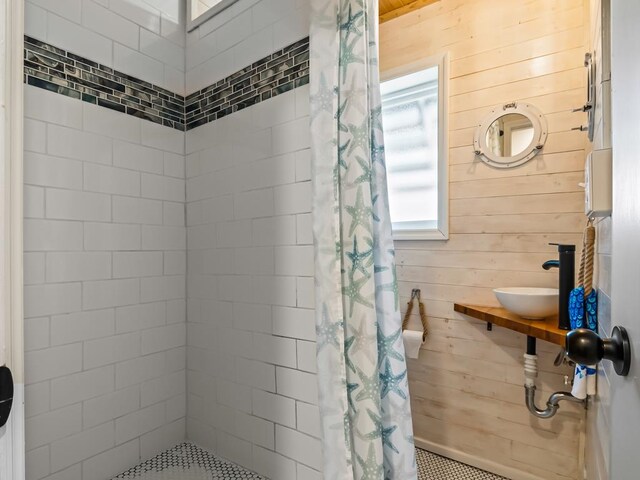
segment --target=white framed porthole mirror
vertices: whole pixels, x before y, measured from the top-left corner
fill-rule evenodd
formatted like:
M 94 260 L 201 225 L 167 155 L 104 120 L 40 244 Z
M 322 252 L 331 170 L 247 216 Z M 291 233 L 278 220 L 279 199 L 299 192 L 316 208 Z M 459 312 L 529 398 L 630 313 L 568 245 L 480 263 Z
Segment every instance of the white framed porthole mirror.
M 526 163 L 537 155 L 542 149 L 546 141 L 548 130 L 545 117 L 537 108 L 530 104 L 513 102 L 494 108 L 485 118 L 476 130 L 474 141 L 475 154 L 485 163 L 494 168 L 514 168 Z

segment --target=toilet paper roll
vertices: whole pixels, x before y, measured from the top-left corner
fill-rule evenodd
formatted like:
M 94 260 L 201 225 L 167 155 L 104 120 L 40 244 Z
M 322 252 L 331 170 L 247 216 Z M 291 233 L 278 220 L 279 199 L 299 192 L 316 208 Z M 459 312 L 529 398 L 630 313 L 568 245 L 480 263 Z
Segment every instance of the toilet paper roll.
M 403 339 L 405 350 L 406 356 L 409 358 L 417 359 L 419 355 L 420 349 L 423 343 L 423 332 L 407 330 L 403 331 Z

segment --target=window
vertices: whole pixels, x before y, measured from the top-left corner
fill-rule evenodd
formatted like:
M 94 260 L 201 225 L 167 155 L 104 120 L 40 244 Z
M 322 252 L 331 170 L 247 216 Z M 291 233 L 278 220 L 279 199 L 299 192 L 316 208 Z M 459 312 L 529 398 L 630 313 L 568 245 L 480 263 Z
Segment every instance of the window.
M 448 195 L 446 101 L 446 56 L 442 56 L 386 75 L 381 84 L 382 108 L 390 210 L 394 240 L 448 239 Z
M 188 12 L 188 31 L 192 30 L 226 8 L 239 0 L 187 0 Z

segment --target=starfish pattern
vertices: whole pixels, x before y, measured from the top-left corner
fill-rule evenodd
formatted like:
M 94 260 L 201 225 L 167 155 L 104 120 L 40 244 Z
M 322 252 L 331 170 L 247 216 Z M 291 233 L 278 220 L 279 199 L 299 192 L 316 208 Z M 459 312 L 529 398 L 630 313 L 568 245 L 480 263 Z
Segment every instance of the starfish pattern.
M 352 216 L 352 221 L 349 230 L 349 237 L 353 236 L 356 228 L 361 225 L 371 234 L 371 225 L 370 220 L 373 213 L 371 207 L 365 205 L 362 190 L 362 186 L 359 186 L 357 191 L 355 204 L 352 206 L 346 205 L 345 210 Z
M 335 89 L 330 89 L 327 85 L 326 79 L 324 73 L 320 73 L 320 78 L 319 87 L 316 92 L 310 95 L 310 105 L 312 106 L 311 115 L 311 123 L 320 113 L 325 112 L 332 113 L 333 109 L 333 104 L 335 96 Z
M 353 354 L 355 354 L 362 351 L 370 362 L 375 363 L 374 352 L 373 353 L 372 343 L 376 341 L 376 334 L 367 334 L 367 320 L 363 315 L 359 326 L 357 329 L 352 327 L 352 331 L 354 332 L 355 341 L 352 348 Z
M 373 136 L 371 136 L 370 145 L 370 156 L 372 165 L 378 162 L 382 165 L 385 166 L 385 149 L 383 144 L 378 144 L 375 140 Z
M 371 248 L 365 251 L 359 251 L 358 248 L 357 237 L 354 237 L 353 244 L 353 248 L 352 252 L 346 252 L 347 256 L 351 262 L 351 274 L 353 274 L 357 271 L 361 272 L 364 276 L 370 277 L 370 274 L 366 268 L 366 267 L 370 267 L 373 262 L 373 249 Z
M 365 118 L 362 123 L 362 124 L 358 126 L 353 124 L 349 124 L 348 128 L 350 133 L 352 137 L 352 141 L 347 155 L 351 155 L 355 149 L 359 147 L 366 152 L 367 145 L 370 143 L 369 137 L 370 133 L 369 123 L 367 118 Z
M 382 116 L 383 112 L 382 111 L 382 106 L 380 105 L 370 110 L 370 114 L 372 129 L 383 131 Z
M 413 418 L 410 409 L 398 411 L 393 417 L 388 418 L 389 421 L 394 420 L 401 424 L 403 423 L 407 423 L 411 424 Z M 402 398 L 387 397 L 385 400 L 388 405 L 393 409 L 398 409 L 404 402 Z
M 355 412 L 356 408 L 353 399 L 353 392 L 358 389 L 360 385 L 356 383 L 347 383 L 347 396 L 349 407 L 353 409 Z
M 371 184 L 372 180 L 372 170 L 369 164 L 360 156 L 356 156 L 356 160 L 360 165 L 362 169 L 362 174 L 354 180 L 354 183 L 366 183 Z M 373 198 L 371 203 L 374 204 Z
M 350 311 L 349 315 L 353 315 L 353 310 L 355 303 L 359 303 L 367 307 L 373 308 L 373 304 L 362 295 L 360 291 L 368 281 L 368 277 L 364 277 L 358 280 L 355 280 L 352 275 L 349 275 L 349 284 L 342 287 L 342 293 L 349 298 L 349 305 Z
M 397 425 L 393 425 L 389 427 L 385 427 L 381 417 L 369 409 L 366 410 L 374 425 L 374 430 L 366 435 L 359 435 L 363 438 L 369 440 L 374 440 L 381 437 L 383 445 L 390 448 L 397 453 L 400 453 L 390 439 L 391 436 L 397 428 Z
M 356 367 L 357 374 L 360 379 L 362 390 L 360 390 L 356 397 L 356 401 L 360 402 L 366 399 L 371 399 L 378 409 L 380 406 L 380 390 L 379 379 L 377 373 L 369 376 L 359 368 Z
M 338 349 L 340 348 L 339 333 L 343 323 L 342 321 L 334 322 L 330 322 L 328 307 L 324 303 L 322 314 L 322 323 L 316 326 L 317 342 L 317 346 L 318 354 L 325 346 L 332 345 Z
M 386 271 L 390 268 L 389 267 L 380 265 L 375 265 L 374 268 L 374 273 L 381 273 Z
M 349 99 L 345 99 L 345 101 L 340 105 L 339 106 L 334 117 L 335 117 L 338 123 L 338 130 L 342 132 L 348 132 L 348 128 L 347 127 L 342 121 L 342 117 L 346 110 L 347 110 L 348 100 Z
M 346 42 L 340 44 L 339 64 L 342 71 L 341 74 L 343 83 L 346 79 L 347 75 L 347 70 L 350 64 L 355 63 L 364 63 L 364 59 L 356 54 L 354 50 L 358 42 L 359 38 L 355 38 L 350 44 Z
M 394 375 L 391 367 L 391 363 L 388 358 L 385 361 L 385 370 L 379 374 L 381 386 L 381 397 L 384 398 L 390 393 L 394 393 L 406 400 L 407 396 L 401 383 L 406 377 L 407 371 L 405 370 L 398 375 Z
M 312 135 L 314 148 L 314 177 L 322 188 L 314 198 L 314 234 L 316 238 L 316 294 L 321 306 L 317 311 L 319 401 L 325 444 L 325 459 L 337 458 L 325 465 L 325 474 L 332 478 L 353 478 L 359 480 L 416 480 L 415 466 L 410 465 L 413 446 L 406 368 L 401 340 L 399 297 L 388 207 L 382 110 L 378 88 L 377 31 L 374 0 L 314 0 L 312 7 L 310 57 L 315 64 L 310 73 Z
M 352 139 L 350 139 L 343 145 L 338 147 L 337 152 L 337 161 L 334 167 L 333 172 L 333 177 L 334 185 L 338 185 L 340 183 L 341 167 L 348 171 L 348 165 L 345 159 L 345 153 Z
M 399 307 L 399 289 L 397 279 L 397 275 L 395 267 L 393 270 L 393 277 L 390 283 L 378 286 L 377 289 L 379 291 L 391 291 L 394 295 L 394 307 L 396 312 Z
M 351 80 L 351 84 L 349 88 L 341 92 L 341 97 L 346 99 L 350 106 L 356 109 L 360 113 L 365 114 L 364 101 L 367 97 L 367 91 L 363 88 L 358 88 L 356 85 L 357 79 L 354 75 Z
M 362 10 L 358 11 L 354 16 L 352 13 L 352 4 L 350 3 L 348 8 L 348 12 L 346 21 L 340 25 L 340 29 L 344 32 L 344 41 L 348 40 L 349 35 L 353 33 L 358 36 L 362 36 L 362 31 L 358 28 L 358 24 L 364 15 L 364 11 Z
M 384 472 L 382 462 L 379 462 L 376 458 L 374 444 L 370 442 L 366 461 L 356 452 L 356 458 L 362 470 L 362 475 L 359 480 L 379 480 L 382 476 Z
M 374 221 L 376 222 L 380 222 L 380 216 L 375 212 L 381 208 L 378 205 L 378 201 L 380 197 L 380 194 L 374 192 L 374 188 L 372 188 L 372 212 L 373 212 L 372 216 Z M 395 255 L 394 251 L 391 249 L 387 251 L 392 254 L 393 257 Z M 389 211 L 385 204 L 385 211 Z M 376 192 L 378 188 L 375 188 Z M 372 173 L 372 177 L 373 179 L 373 175 Z
M 378 366 L 380 366 L 385 359 L 392 358 L 403 362 L 405 361 L 404 356 L 399 353 L 394 347 L 394 345 L 398 340 L 402 333 L 402 329 L 400 329 L 388 336 L 385 336 L 379 323 L 377 329 L 378 359 Z
M 355 336 L 351 336 L 345 340 L 345 360 L 346 366 L 354 372 L 355 372 L 355 366 L 350 357 L 350 356 L 349 352 L 352 345 L 354 344 L 355 340 Z
M 351 426 L 357 423 L 360 412 L 355 410 L 352 414 L 345 410 L 340 416 L 340 421 L 329 426 L 330 430 L 341 430 L 344 432 L 348 448 L 351 443 Z

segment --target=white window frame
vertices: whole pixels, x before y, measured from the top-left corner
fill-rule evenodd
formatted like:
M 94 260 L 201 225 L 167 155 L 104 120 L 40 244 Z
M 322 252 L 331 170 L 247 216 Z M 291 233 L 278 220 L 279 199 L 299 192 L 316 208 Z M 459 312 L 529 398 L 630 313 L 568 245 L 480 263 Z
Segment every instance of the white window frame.
M 198 27 L 219 13 L 228 8 L 240 0 L 222 0 L 216 5 L 205 12 L 198 17 L 192 20 L 192 0 L 187 0 L 187 32 L 190 32 Z
M 448 136 L 448 106 L 449 58 L 448 52 L 433 56 L 405 65 L 381 72 L 381 83 L 436 66 L 438 67 L 438 170 L 437 176 L 438 202 L 438 219 L 436 228 L 396 231 L 392 232 L 394 240 L 449 240 L 449 188 L 448 159 L 449 155 Z

